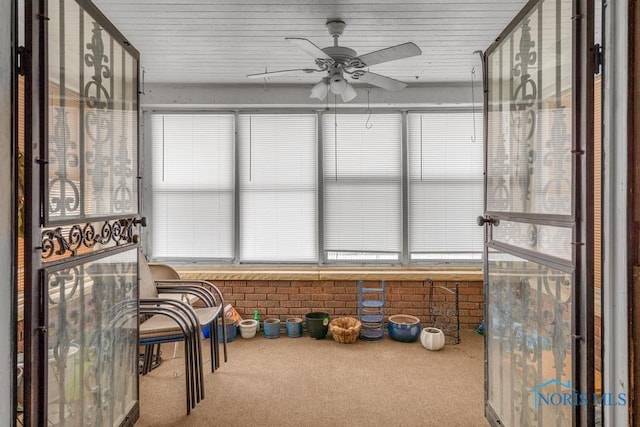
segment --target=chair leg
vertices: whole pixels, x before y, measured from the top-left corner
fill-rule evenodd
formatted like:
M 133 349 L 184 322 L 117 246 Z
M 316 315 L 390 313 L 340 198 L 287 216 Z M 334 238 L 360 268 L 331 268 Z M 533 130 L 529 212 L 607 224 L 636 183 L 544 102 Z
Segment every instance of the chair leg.
M 218 358 L 217 351 L 217 326 L 214 318 L 209 325 L 210 331 L 210 346 L 211 372 L 215 372 L 216 367 L 216 359 Z
M 225 322 L 224 311 L 223 310 L 222 318 L 222 322 L 223 328 L 222 326 L 223 343 L 224 361 L 227 362 L 227 341 L 226 326 Z
M 152 369 L 153 351 L 154 345 L 146 345 L 145 348 L 143 360 L 143 370 L 142 374 L 144 375 L 148 374 L 151 370 Z
M 212 336 L 213 351 L 211 356 L 212 360 L 212 364 L 216 369 L 219 368 L 219 343 L 218 345 L 219 340 L 218 325 L 219 325 L 218 321 L 218 317 L 215 317 L 212 321 L 212 327 L 214 332 Z

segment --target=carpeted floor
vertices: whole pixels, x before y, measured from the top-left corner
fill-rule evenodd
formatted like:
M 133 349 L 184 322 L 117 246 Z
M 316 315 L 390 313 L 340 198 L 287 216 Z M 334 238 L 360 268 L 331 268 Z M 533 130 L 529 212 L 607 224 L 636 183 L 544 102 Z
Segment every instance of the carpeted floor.
M 424 349 L 419 342 L 409 343 L 396 342 L 387 337 L 381 342 L 357 342 L 353 344 L 339 344 L 330 339 L 315 340 L 305 336 L 295 339 L 284 336 L 270 340 L 260 335 L 248 340 L 240 338 L 228 345 L 230 360 L 212 375 L 209 363 L 205 363 L 206 396 L 187 417 L 186 412 L 183 354 L 179 349 L 177 358 L 165 360 L 173 355 L 173 344 L 163 346 L 164 362 L 160 367 L 140 379 L 141 416 L 136 426 L 401 426 L 486 426 L 483 413 L 483 337 L 472 333 L 463 333 L 460 345 L 446 345 L 441 351 L 433 352 Z M 207 351 L 205 362 L 210 359 Z

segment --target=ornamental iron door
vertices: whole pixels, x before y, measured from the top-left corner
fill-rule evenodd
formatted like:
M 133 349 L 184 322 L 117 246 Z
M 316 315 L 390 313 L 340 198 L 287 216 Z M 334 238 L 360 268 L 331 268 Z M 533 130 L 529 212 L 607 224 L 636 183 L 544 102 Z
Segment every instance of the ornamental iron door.
M 586 164 L 592 153 L 585 145 L 589 134 L 582 125 L 590 111 L 584 107 L 589 68 L 583 65 L 584 31 L 591 16 L 586 1 L 556 0 L 531 0 L 484 55 L 486 78 L 485 217 L 478 220 L 486 228 L 485 263 L 486 327 L 485 388 L 486 416 L 493 425 L 516 426 L 550 426 L 593 425 L 593 371 L 588 359 L 593 352 L 592 296 L 589 292 L 587 249 L 592 243 L 586 232 L 591 215 L 586 204 L 589 189 Z
M 26 43 L 25 75 L 26 95 L 26 207 L 25 368 L 25 425 L 92 426 L 134 425 L 138 413 L 138 318 L 137 253 L 139 249 L 138 146 L 138 53 L 97 9 L 91 2 L 78 0 L 26 1 L 25 15 Z

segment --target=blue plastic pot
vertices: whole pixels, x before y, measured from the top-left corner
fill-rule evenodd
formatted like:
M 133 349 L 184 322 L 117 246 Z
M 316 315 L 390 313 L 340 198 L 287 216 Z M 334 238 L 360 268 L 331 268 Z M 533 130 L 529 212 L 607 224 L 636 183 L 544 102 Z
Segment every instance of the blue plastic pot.
M 287 319 L 286 324 L 286 328 L 287 336 L 291 338 L 296 338 L 301 336 L 303 328 L 302 327 L 302 318 L 291 318 Z
M 266 319 L 263 323 L 263 329 L 265 338 L 278 338 L 280 335 L 280 320 L 275 318 Z
M 237 327 L 232 319 L 225 319 L 226 330 L 227 338 L 227 342 L 233 342 L 237 337 Z M 223 343 L 222 326 L 222 322 L 218 322 L 217 330 L 218 334 L 218 343 Z M 208 324 L 203 330 L 203 334 L 205 338 L 210 338 L 210 330 Z

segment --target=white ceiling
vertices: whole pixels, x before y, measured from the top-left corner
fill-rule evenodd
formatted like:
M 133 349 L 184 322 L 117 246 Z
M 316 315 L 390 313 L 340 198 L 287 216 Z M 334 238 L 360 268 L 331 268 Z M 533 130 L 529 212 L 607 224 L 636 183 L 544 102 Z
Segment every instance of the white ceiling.
M 369 70 L 410 83 L 427 83 L 449 81 L 469 81 L 472 68 L 480 66 L 479 58 L 473 51 L 486 49 L 522 7 L 527 0 L 430 0 L 407 2 L 382 0 L 222 0 L 93 0 L 104 13 L 141 53 L 141 65 L 144 69 L 147 83 L 257 83 L 247 79 L 246 74 L 297 68 L 314 68 L 313 59 L 286 41 L 284 37 L 305 37 L 322 48 L 333 44 L 325 26 L 327 18 L 340 18 L 348 24 L 339 44 L 355 49 L 360 54 L 411 41 L 416 43 L 424 53 L 420 56 L 374 66 Z M 308 83 L 318 80 L 318 74 L 269 78 L 274 83 Z

